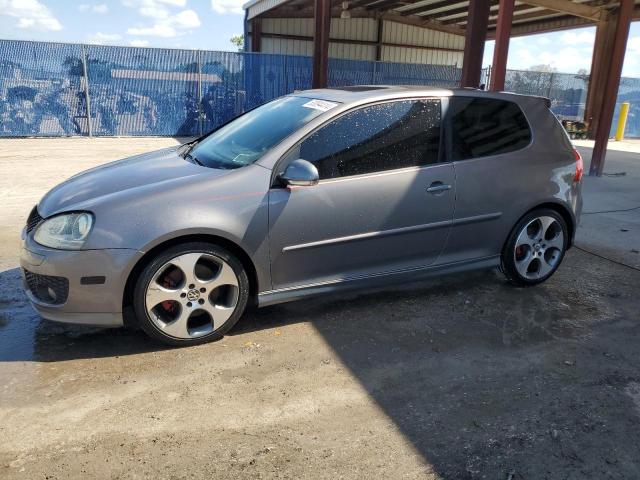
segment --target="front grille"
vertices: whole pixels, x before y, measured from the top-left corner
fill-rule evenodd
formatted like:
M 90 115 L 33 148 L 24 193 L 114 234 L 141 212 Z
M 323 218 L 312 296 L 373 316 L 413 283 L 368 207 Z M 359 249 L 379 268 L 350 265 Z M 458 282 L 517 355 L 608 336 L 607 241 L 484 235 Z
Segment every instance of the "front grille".
M 39 223 L 43 221 L 43 219 L 40 215 L 37 209 L 37 206 L 34 206 L 28 217 L 27 221 L 26 228 L 27 233 L 30 233 Z
M 65 303 L 67 299 L 69 290 L 69 283 L 67 278 L 56 276 L 50 276 L 37 274 L 24 269 L 23 270 L 26 287 L 36 299 L 48 304 L 57 305 Z

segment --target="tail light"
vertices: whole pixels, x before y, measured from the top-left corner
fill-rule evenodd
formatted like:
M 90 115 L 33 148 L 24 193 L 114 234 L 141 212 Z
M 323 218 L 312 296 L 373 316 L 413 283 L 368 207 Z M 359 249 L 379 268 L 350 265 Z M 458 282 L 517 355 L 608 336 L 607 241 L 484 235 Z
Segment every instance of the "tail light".
M 583 176 L 584 169 L 582 156 L 574 146 L 573 150 L 573 154 L 575 159 L 575 167 L 574 182 L 580 182 Z

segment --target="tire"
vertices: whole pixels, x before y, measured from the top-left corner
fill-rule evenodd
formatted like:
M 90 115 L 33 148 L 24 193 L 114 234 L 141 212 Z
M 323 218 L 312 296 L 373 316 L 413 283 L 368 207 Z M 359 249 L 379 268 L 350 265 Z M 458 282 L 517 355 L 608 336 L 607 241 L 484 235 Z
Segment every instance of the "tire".
M 545 281 L 553 275 L 563 260 L 568 244 L 569 237 L 567 224 L 562 216 L 553 209 L 537 209 L 530 212 L 520 219 L 510 234 L 501 254 L 501 269 L 509 281 L 515 285 L 524 287 L 536 285 Z
M 224 248 L 204 242 L 194 242 L 173 246 L 158 254 L 142 271 L 135 285 L 133 295 L 133 306 L 140 327 L 152 338 L 166 344 L 176 346 L 194 345 L 219 340 L 235 325 L 245 310 L 249 296 L 249 280 L 241 262 Z

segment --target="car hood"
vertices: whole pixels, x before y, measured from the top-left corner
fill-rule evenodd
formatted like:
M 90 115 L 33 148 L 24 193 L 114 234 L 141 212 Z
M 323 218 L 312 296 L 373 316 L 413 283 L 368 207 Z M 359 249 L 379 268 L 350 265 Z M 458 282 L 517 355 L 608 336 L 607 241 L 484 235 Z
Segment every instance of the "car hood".
M 113 196 L 156 185 L 166 185 L 184 178 L 202 175 L 221 175 L 230 170 L 216 170 L 190 163 L 177 153 L 177 146 L 165 149 L 138 155 L 103 165 L 78 174 L 55 187 L 46 194 L 38 205 L 38 210 L 41 216 L 45 217 L 64 211 L 87 209 L 104 199 Z

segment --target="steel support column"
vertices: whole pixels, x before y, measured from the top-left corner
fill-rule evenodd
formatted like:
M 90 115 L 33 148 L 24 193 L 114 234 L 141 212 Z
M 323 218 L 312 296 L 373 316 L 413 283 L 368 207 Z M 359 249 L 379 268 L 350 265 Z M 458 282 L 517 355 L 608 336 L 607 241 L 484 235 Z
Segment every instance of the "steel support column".
M 597 24 L 589 81 L 586 103 L 585 107 L 584 118 L 589 124 L 589 132 L 590 138 L 594 138 L 600 118 L 600 111 L 602 104 L 602 97 L 604 90 L 611 59 L 610 53 L 612 48 L 616 30 L 617 16 L 612 14 L 608 19 L 601 21 Z
M 384 19 L 378 19 L 377 22 L 376 50 L 376 61 L 382 61 L 382 51 L 384 36 Z
M 86 108 L 87 124 L 87 128 L 88 136 L 92 138 L 91 106 L 89 90 L 89 81 L 88 74 L 87 59 L 86 50 L 84 45 L 82 45 L 82 64 L 84 84 L 84 93 Z
M 469 6 L 468 17 L 468 21 L 465 34 L 465 43 L 462 70 L 461 87 L 470 87 L 477 88 L 480 84 L 483 57 L 488 25 L 490 6 L 490 0 L 471 0 Z
M 314 0 L 314 22 L 315 26 L 313 44 L 314 42 L 313 67 L 313 80 L 312 82 L 313 88 L 326 88 L 328 79 L 328 57 L 329 41 L 331 18 L 331 0 Z
M 262 26 L 261 19 L 255 17 L 252 21 L 251 42 L 251 51 L 255 53 L 261 52 L 261 46 Z
M 595 135 L 595 144 L 592 154 L 589 174 L 600 176 L 603 172 L 609 136 L 611 128 L 622 70 L 634 5 L 634 0 L 621 0 L 619 9 L 613 46 L 610 55 L 610 64 L 601 97 L 601 105 L 599 119 Z
M 495 91 L 499 91 L 504 90 L 508 54 L 514 8 L 514 0 L 500 0 L 496 29 L 496 35 L 491 77 L 490 82 L 490 90 Z

